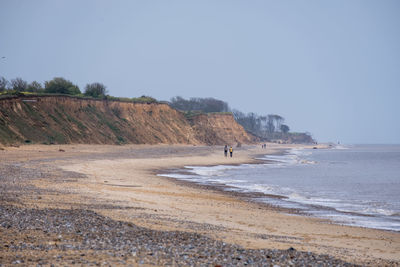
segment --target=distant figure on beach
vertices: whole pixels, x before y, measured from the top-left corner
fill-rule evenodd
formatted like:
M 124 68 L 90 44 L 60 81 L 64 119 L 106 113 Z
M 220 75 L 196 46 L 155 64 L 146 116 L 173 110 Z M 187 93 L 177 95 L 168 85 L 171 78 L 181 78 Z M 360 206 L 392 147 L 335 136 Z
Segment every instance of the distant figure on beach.
M 226 144 L 224 148 L 224 154 L 226 158 L 227 156 L 228 151 L 228 147 Z
M 229 149 L 230 155 L 231 158 L 233 154 L 233 149 L 231 145 L 230 147 Z

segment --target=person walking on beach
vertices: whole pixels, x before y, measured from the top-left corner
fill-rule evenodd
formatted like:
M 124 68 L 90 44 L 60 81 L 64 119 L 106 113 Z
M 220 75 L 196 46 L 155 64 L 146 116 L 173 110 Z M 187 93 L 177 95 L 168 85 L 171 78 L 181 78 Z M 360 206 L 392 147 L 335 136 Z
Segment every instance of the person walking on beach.
M 231 145 L 230 147 L 229 149 L 230 155 L 231 158 L 233 154 L 233 149 Z
M 224 154 L 226 158 L 227 156 L 228 151 L 228 147 L 226 144 L 224 148 Z

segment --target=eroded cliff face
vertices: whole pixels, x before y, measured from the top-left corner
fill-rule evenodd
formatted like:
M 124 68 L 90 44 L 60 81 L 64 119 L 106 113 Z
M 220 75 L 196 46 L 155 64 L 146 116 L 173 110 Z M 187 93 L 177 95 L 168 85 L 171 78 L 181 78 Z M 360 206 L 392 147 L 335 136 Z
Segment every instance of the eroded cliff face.
M 0 101 L 0 138 L 2 143 L 10 143 L 30 141 L 36 143 L 78 143 L 101 144 L 121 144 L 125 143 L 146 144 L 164 143 L 169 144 L 181 143 L 186 144 L 198 143 L 194 137 L 194 133 L 190 125 L 182 114 L 165 104 L 127 103 L 123 102 L 80 99 L 65 97 L 40 97 L 38 98 L 20 98 Z
M 252 143 L 255 141 L 255 137 L 252 136 L 245 131 L 243 127 L 236 122 L 232 114 L 201 114 L 192 118 L 193 131 L 194 130 L 196 139 L 204 143 L 212 145 L 235 145 L 239 143 L 244 144 Z
M 242 132 L 238 131 L 232 132 L 231 129 L 239 126 L 231 121 L 229 125 L 225 122 L 225 115 L 220 115 L 224 118 L 224 122 L 218 122 L 217 115 L 207 123 L 196 119 L 192 126 L 182 113 L 165 104 L 155 103 L 133 103 L 54 96 L 46 96 L 44 97 L 23 97 L 0 100 L 0 143 L 7 145 L 27 142 L 49 144 L 85 143 L 90 144 L 123 144 L 127 143 L 144 144 L 224 144 L 226 140 L 239 140 L 244 144 L 246 139 L 242 139 L 246 134 L 241 127 Z M 226 133 L 216 133 L 216 129 L 226 129 Z M 213 130 L 207 129 L 201 127 L 212 127 Z

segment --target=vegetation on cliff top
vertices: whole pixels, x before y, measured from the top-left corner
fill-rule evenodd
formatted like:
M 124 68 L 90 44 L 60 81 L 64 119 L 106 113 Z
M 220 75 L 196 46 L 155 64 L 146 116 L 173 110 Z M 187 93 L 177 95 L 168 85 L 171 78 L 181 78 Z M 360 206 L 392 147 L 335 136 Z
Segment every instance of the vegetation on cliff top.
M 309 133 L 293 133 L 289 132 L 290 128 L 288 125 L 284 124 L 285 119 L 281 116 L 276 114 L 261 115 L 251 112 L 246 114 L 238 110 L 230 108 L 226 102 L 212 98 L 195 98 L 185 99 L 179 96 L 171 98 L 170 105 L 174 108 L 185 112 L 185 116 L 190 119 L 197 115 L 204 113 L 227 113 L 232 114 L 237 122 L 248 132 L 264 140 L 282 142 L 307 143 L 315 142 L 314 141 Z
M 3 77 L 0 77 L 0 98 L 16 96 L 52 96 L 56 95 L 61 96 L 71 96 L 81 98 L 88 98 L 109 100 L 116 101 L 140 103 L 155 103 L 159 101 L 149 96 L 145 96 L 129 98 L 125 97 L 116 97 L 108 95 L 107 92 L 106 86 L 100 83 L 93 83 L 85 85 L 85 91 L 82 93 L 79 87 L 70 81 L 60 77 L 56 77 L 49 81 L 44 81 L 44 87 L 39 82 L 35 81 L 28 83 L 20 78 L 13 79 L 9 81 Z
M 193 117 L 201 114 L 220 113 L 232 114 L 237 122 L 247 131 L 260 138 L 267 141 L 300 142 L 308 143 L 314 141 L 309 133 L 291 133 L 288 125 L 284 124 L 285 119 L 281 116 L 276 114 L 261 115 L 251 112 L 247 114 L 235 109 L 231 109 L 227 103 L 221 100 L 210 98 L 195 98 L 185 99 L 179 96 L 170 99 L 169 105 L 174 108 L 183 112 L 190 121 Z M 140 103 L 155 103 L 159 101 L 149 96 L 143 96 L 136 98 L 115 97 L 107 94 L 106 86 L 100 83 L 95 83 L 87 84 L 83 93 L 81 92 L 79 87 L 70 81 L 60 77 L 56 77 L 51 80 L 44 83 L 44 88 L 37 80 L 29 83 L 20 78 L 13 79 L 9 81 L 0 76 L 0 98 L 6 96 L 36 95 L 40 96 L 49 95 L 61 95 L 72 96 L 80 98 L 88 98 Z

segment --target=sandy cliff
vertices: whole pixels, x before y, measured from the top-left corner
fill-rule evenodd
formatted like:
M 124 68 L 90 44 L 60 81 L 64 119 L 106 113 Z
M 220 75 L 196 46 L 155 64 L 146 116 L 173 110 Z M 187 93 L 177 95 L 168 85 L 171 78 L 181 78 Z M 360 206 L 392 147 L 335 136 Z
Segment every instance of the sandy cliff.
M 26 142 L 50 144 L 86 143 L 93 144 L 123 144 L 127 143 L 140 144 L 221 144 L 237 142 L 248 143 L 252 141 L 241 126 L 236 123 L 231 115 L 220 115 L 200 116 L 189 122 L 182 113 L 165 104 L 159 103 L 134 103 L 88 99 L 83 99 L 64 96 L 48 96 L 44 97 L 24 97 L 5 99 L 0 99 L 0 143 L 7 145 Z
M 245 131 L 243 127 L 236 122 L 231 114 L 202 114 L 192 118 L 192 123 L 195 134 L 196 139 L 204 143 L 213 145 L 226 144 L 231 145 L 235 145 L 239 143 L 245 144 L 253 142 L 254 137 L 249 134 Z

